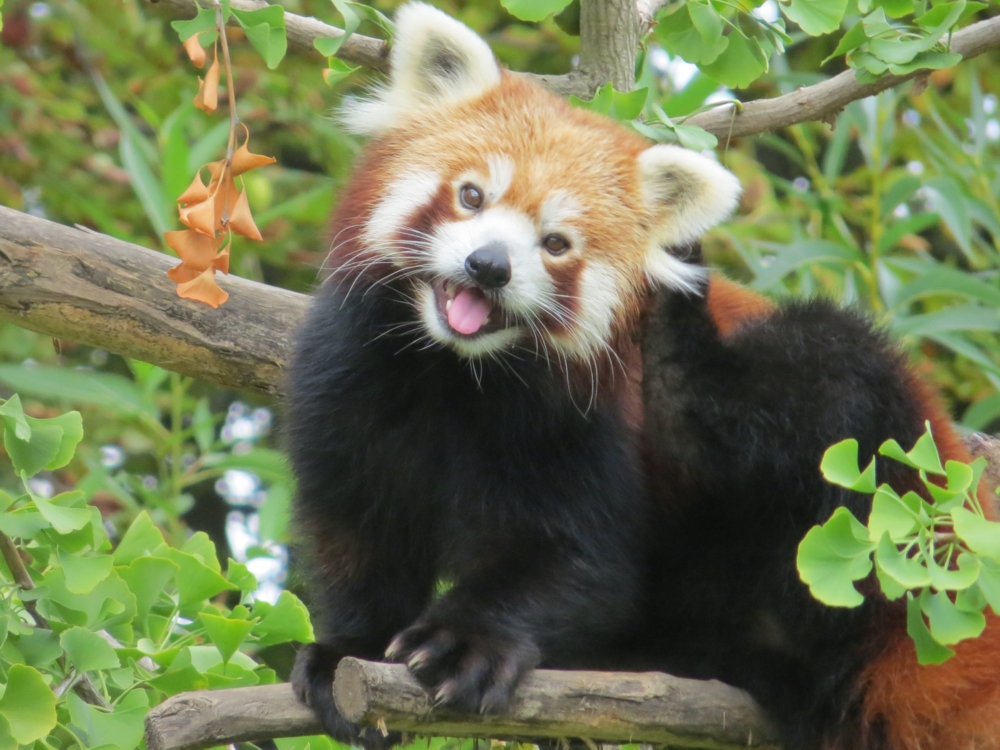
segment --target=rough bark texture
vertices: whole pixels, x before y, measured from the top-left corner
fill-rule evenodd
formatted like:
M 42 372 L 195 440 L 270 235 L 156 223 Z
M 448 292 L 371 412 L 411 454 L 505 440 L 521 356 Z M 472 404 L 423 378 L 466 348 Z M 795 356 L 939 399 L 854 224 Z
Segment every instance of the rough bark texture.
M 630 742 L 726 750 L 749 747 L 773 748 L 775 733 L 746 693 L 714 681 L 685 680 L 658 673 L 622 673 L 534 671 L 521 686 L 509 711 L 497 717 L 433 710 L 427 693 L 415 682 L 404 665 L 376 663 L 349 658 L 342 661 L 336 672 L 334 691 L 339 710 L 352 721 L 420 735 L 514 739 L 562 738 L 621 743 Z M 145 722 L 148 750 L 188 750 L 262 738 L 307 735 L 321 731 L 309 711 L 296 702 L 288 685 L 269 686 L 184 694 L 171 698 L 151 711 Z
M 101 234 L 63 226 L 0 206 L 0 317 L 23 327 L 58 338 L 94 345 L 221 385 L 273 395 L 279 394 L 283 370 L 290 355 L 293 333 L 307 306 L 307 296 L 234 277 L 217 275 L 221 286 L 232 296 L 219 310 L 176 296 L 176 286 L 165 274 L 178 260 Z
M 609 82 L 619 91 L 632 91 L 635 79 L 635 60 L 640 28 L 640 15 L 635 0 L 593 0 L 589 2 L 581 2 L 580 17 L 580 68 L 590 81 L 591 90 Z

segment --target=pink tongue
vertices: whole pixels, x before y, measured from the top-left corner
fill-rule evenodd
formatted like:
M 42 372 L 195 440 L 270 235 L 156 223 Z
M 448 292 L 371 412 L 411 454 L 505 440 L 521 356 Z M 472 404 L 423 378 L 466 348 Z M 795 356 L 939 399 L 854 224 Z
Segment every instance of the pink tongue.
M 469 335 L 476 333 L 485 323 L 491 312 L 491 306 L 482 291 L 476 288 L 463 288 L 456 295 L 447 313 L 448 323 L 455 330 L 462 334 Z

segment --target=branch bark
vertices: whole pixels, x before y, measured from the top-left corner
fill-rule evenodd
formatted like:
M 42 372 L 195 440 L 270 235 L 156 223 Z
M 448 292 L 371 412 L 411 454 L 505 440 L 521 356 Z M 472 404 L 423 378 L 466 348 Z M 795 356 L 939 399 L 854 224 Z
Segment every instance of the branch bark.
M 502 715 L 487 716 L 434 709 L 426 691 L 415 682 L 405 666 L 346 658 L 338 666 L 333 689 L 338 708 L 347 719 L 366 725 L 430 736 L 498 738 L 532 741 L 542 738 L 584 739 L 596 742 L 668 744 L 721 750 L 751 747 L 775 748 L 776 733 L 750 698 L 741 691 L 715 681 L 686 680 L 658 673 L 618 673 L 536 670 L 521 684 L 508 711 Z M 297 703 L 288 684 L 178 695 L 153 709 L 146 719 L 148 750 L 189 750 L 248 740 L 319 733 L 319 728 L 308 709 Z
M 885 75 L 873 83 L 863 84 L 858 81 L 853 70 L 847 70 L 830 79 L 783 96 L 744 103 L 738 113 L 733 105 L 720 107 L 689 118 L 684 123 L 701 127 L 720 138 L 745 136 L 771 131 L 808 121 L 824 120 L 838 112 L 851 102 L 868 97 L 922 75 L 926 75 L 928 71 L 918 71 L 905 75 Z M 951 51 L 961 54 L 964 61 L 1000 46 L 1000 16 L 973 24 L 955 33 L 952 38 Z
M 176 285 L 164 275 L 177 259 L 99 234 L 67 227 L 0 206 L 0 318 L 53 337 L 89 344 L 218 384 L 275 396 L 280 394 L 282 372 L 290 356 L 293 333 L 307 306 L 307 296 L 231 276 L 222 277 L 219 284 L 231 294 L 229 302 L 217 310 L 176 296 Z

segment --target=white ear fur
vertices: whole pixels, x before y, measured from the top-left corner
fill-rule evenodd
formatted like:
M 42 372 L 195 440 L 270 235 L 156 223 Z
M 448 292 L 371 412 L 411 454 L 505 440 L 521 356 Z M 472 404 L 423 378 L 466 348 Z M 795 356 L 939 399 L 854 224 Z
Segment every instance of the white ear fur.
M 461 101 L 477 97 L 500 82 L 500 69 L 488 44 L 470 29 L 441 11 L 421 2 L 412 2 L 400 7 L 395 16 L 396 31 L 390 54 L 391 75 L 388 86 L 378 89 L 373 98 L 354 102 L 341 111 L 341 118 L 347 128 L 356 133 L 371 135 L 389 130 L 401 117 L 427 106 Z
M 648 250 L 647 271 L 652 278 L 670 287 L 691 291 L 697 288 L 697 280 L 705 276 L 702 268 L 688 264 L 669 254 L 666 248 L 687 244 L 699 238 L 703 233 L 729 216 L 736 206 L 742 188 L 735 176 L 712 159 L 690 150 L 675 145 L 655 145 L 640 154 L 638 164 L 643 191 L 658 220 L 653 242 Z

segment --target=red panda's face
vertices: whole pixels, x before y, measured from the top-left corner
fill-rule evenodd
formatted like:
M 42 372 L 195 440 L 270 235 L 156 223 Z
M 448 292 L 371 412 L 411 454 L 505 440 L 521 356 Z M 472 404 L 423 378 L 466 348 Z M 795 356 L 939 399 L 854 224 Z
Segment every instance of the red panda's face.
M 428 6 L 412 3 L 398 13 L 391 86 L 347 113 L 346 120 L 356 130 L 379 136 L 372 146 L 378 171 L 361 203 L 359 244 L 388 262 L 410 284 L 416 315 L 427 336 L 469 357 L 520 347 L 575 359 L 592 359 L 635 323 L 643 297 L 653 282 L 697 292 L 703 270 L 669 254 L 665 248 L 690 242 L 731 210 L 739 190 L 734 178 L 710 159 L 673 146 L 652 146 L 612 121 L 573 107 L 517 75 L 499 71 L 487 46 L 468 29 Z

